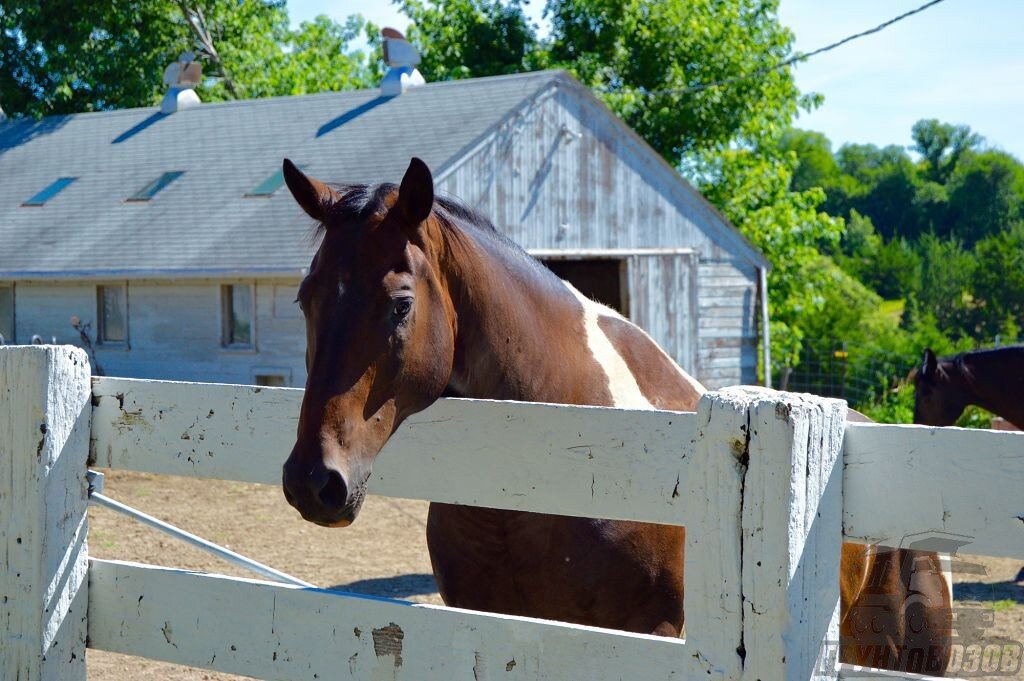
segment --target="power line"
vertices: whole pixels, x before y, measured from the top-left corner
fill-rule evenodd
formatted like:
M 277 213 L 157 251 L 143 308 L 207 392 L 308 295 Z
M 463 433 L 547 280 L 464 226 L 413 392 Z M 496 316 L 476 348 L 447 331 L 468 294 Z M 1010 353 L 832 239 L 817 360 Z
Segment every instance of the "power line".
M 854 40 L 879 32 L 892 25 L 941 3 L 946 0 L 932 0 L 912 10 L 906 12 L 867 30 L 848 36 L 840 40 L 807 53 L 795 55 L 777 64 L 760 68 L 746 74 L 708 83 L 696 84 L 682 88 L 655 90 L 639 90 L 635 93 L 647 96 L 686 94 L 725 86 L 759 77 L 797 63 L 805 61 L 815 56 L 835 49 Z M 605 87 L 595 89 L 606 93 L 615 94 L 621 91 Z

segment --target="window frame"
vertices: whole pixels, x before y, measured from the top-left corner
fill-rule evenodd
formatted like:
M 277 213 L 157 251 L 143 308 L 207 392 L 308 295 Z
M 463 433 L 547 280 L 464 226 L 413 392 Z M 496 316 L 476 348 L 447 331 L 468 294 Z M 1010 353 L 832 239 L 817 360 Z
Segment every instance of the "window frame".
M 118 282 L 100 283 L 96 285 L 96 346 L 106 348 L 128 348 L 130 335 L 129 330 L 130 326 L 128 281 Z M 107 288 L 120 288 L 122 293 L 123 315 L 123 339 L 115 340 L 105 338 L 106 332 L 106 325 L 104 317 L 105 306 L 103 292 Z
M 3 334 L 2 326 L 0 328 L 0 336 L 3 336 L 3 344 L 12 345 L 16 344 L 17 303 L 16 300 L 16 283 L 12 281 L 0 281 L 0 296 L 2 296 L 4 291 L 9 290 L 10 300 L 10 335 Z
M 218 287 L 220 334 L 220 349 L 230 351 L 256 352 L 256 281 L 237 281 L 223 283 Z M 233 313 L 234 309 L 233 288 L 239 286 L 249 287 L 250 291 L 249 311 L 250 335 L 249 342 L 245 343 L 232 342 L 233 332 Z

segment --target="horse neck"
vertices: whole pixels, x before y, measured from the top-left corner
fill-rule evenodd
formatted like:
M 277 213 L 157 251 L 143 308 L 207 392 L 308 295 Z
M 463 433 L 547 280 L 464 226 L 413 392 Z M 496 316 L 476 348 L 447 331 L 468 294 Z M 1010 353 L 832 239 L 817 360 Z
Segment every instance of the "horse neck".
M 581 394 L 586 395 L 586 384 L 595 379 L 585 366 L 577 366 L 566 358 L 586 355 L 586 339 L 574 331 L 580 316 L 580 304 L 564 283 L 542 271 L 525 255 L 487 236 L 448 230 L 439 260 L 456 316 L 455 361 L 448 391 L 461 396 L 483 399 L 579 403 Z
M 962 365 L 956 373 L 962 388 L 968 395 L 970 404 L 974 404 L 1005 418 L 1018 425 L 1024 423 L 1024 348 L 1008 348 L 1002 350 L 980 353 L 969 353 L 963 356 Z

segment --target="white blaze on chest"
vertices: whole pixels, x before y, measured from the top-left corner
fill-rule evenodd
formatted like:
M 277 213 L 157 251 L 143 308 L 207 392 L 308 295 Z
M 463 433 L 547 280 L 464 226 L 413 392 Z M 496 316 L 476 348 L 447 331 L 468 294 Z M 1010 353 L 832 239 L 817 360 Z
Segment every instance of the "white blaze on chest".
M 642 409 L 654 409 L 652 405 L 643 395 L 632 372 L 599 325 L 598 321 L 600 316 L 614 316 L 614 312 L 604 306 L 589 299 L 567 282 L 563 282 L 577 298 L 583 306 L 583 326 L 586 337 L 585 341 L 594 358 L 603 369 L 608 379 L 608 388 L 612 398 L 612 406 L 621 408 Z

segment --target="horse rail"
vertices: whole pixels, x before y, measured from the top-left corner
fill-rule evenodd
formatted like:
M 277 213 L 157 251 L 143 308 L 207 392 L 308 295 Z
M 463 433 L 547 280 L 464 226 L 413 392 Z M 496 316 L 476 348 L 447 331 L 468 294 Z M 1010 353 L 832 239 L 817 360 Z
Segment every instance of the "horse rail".
M 89 470 L 87 476 L 89 487 L 88 492 L 90 505 L 98 506 L 125 516 L 217 557 L 222 560 L 272 581 L 302 587 L 317 588 L 314 584 L 304 581 L 240 554 L 122 503 L 103 494 L 103 485 L 104 477 L 102 473 Z
M 0 575 L 0 592 L 13 594 L 0 605 L 0 640 L 16 650 L 0 656 L 0 677 L 83 679 L 85 636 L 96 647 L 267 678 L 292 678 L 306 674 L 315 659 L 352 678 L 487 678 L 515 672 L 526 678 L 637 678 L 636 661 L 649 678 L 830 679 L 852 674 L 891 678 L 891 674 L 850 669 L 818 657 L 838 635 L 838 561 L 844 511 L 843 485 L 866 478 L 844 474 L 842 463 L 845 422 L 842 402 L 759 389 L 733 389 L 704 395 L 697 415 L 444 400 L 424 413 L 417 439 L 381 454 L 377 489 L 419 498 L 445 495 L 453 480 L 473 488 L 455 500 L 465 504 L 498 497 L 513 507 L 536 511 L 559 507 L 578 514 L 686 523 L 687 637 L 685 642 L 541 621 L 401 603 L 92 559 L 86 581 L 85 504 L 65 490 L 84 483 L 87 454 L 100 466 L 275 483 L 283 445 L 289 447 L 300 391 L 99 379 L 90 387 L 84 353 L 67 347 L 0 349 L 0 376 L 14 387 L 0 393 L 0 431 L 13 437 L 15 457 L 0 457 L 0 509 L 18 508 L 17 522 L 0 533 L 19 532 L 18 543 L 0 541 L 10 568 Z M 529 464 L 533 477 L 493 465 L 503 452 Z M 456 412 L 489 416 L 482 431 L 472 418 L 460 423 Z M 420 466 L 413 477 L 393 471 L 399 461 Z M 11 559 L 27 564 L 14 588 Z M 637 421 L 626 437 L 616 429 Z M 1021 477 L 1012 460 L 1008 478 Z M 502 494 L 473 478 L 487 478 Z M 88 616 L 78 615 L 88 595 Z M 24 629 L 12 640 L 10 626 Z
M 738 678 L 744 661 L 812 672 L 823 637 L 837 638 L 840 506 L 838 457 L 845 412 L 842 402 L 793 396 L 783 405 L 777 392 L 743 389 L 705 397 L 697 414 L 445 399 L 407 422 L 378 459 L 374 489 L 381 494 L 584 516 L 687 524 L 687 618 L 691 633 L 686 642 L 655 640 L 659 653 L 635 651 L 655 679 L 682 673 Z M 277 461 L 290 444 L 301 391 L 98 379 L 94 385 L 93 451 L 97 464 L 139 470 L 277 483 Z M 614 660 L 600 656 L 592 678 L 621 678 L 617 633 L 588 631 L 568 624 L 515 622 L 508 620 L 483 645 L 493 648 L 523 627 L 558 647 L 565 638 L 593 637 L 591 649 L 612 650 Z M 756 523 L 763 532 L 764 577 L 757 579 L 741 574 L 743 525 Z M 119 608 L 120 630 L 149 632 L 157 650 L 141 649 L 195 665 L 205 654 L 180 659 L 153 634 L 156 628 Z M 543 649 L 516 657 L 548 672 L 559 667 Z M 815 599 L 798 598 L 788 591 L 792 577 L 803 587 L 816 582 Z M 113 590 L 96 599 L 132 604 L 143 595 Z M 142 642 L 115 648 L 122 638 L 93 637 L 94 645 L 125 653 Z M 744 607 L 743 590 L 745 586 L 761 594 L 757 611 Z M 762 492 L 744 507 L 744 475 Z M 797 486 L 772 471 L 791 469 L 806 480 Z M 814 631 L 796 636 L 792 622 L 814 622 Z M 806 516 L 791 538 L 791 513 Z M 745 462 L 748 447 L 758 455 Z M 743 648 L 744 637 L 758 645 Z
M 488 507 L 680 525 L 684 523 L 687 480 L 695 458 L 697 415 L 693 413 L 615 410 L 607 408 L 458 399 L 443 399 L 405 421 L 378 456 L 368 486 L 372 494 Z M 302 393 L 299 389 L 151 381 L 101 377 L 93 379 L 93 421 L 90 462 L 97 467 L 278 485 L 283 460 L 293 445 Z
M 685 525 L 687 480 L 693 475 L 698 429 L 697 414 L 444 398 L 402 425 L 377 459 L 369 485 L 371 494 L 579 516 Z M 971 554 L 1024 559 L 1024 525 L 1019 490 L 1024 488 L 1024 457 L 1020 456 L 1024 434 L 926 426 L 848 423 L 843 442 L 843 528 L 845 541 L 900 546 L 908 537 L 945 536 Z M 94 423 L 91 456 L 96 465 L 142 472 L 279 484 L 281 460 L 292 445 L 302 391 L 298 389 L 93 378 Z

